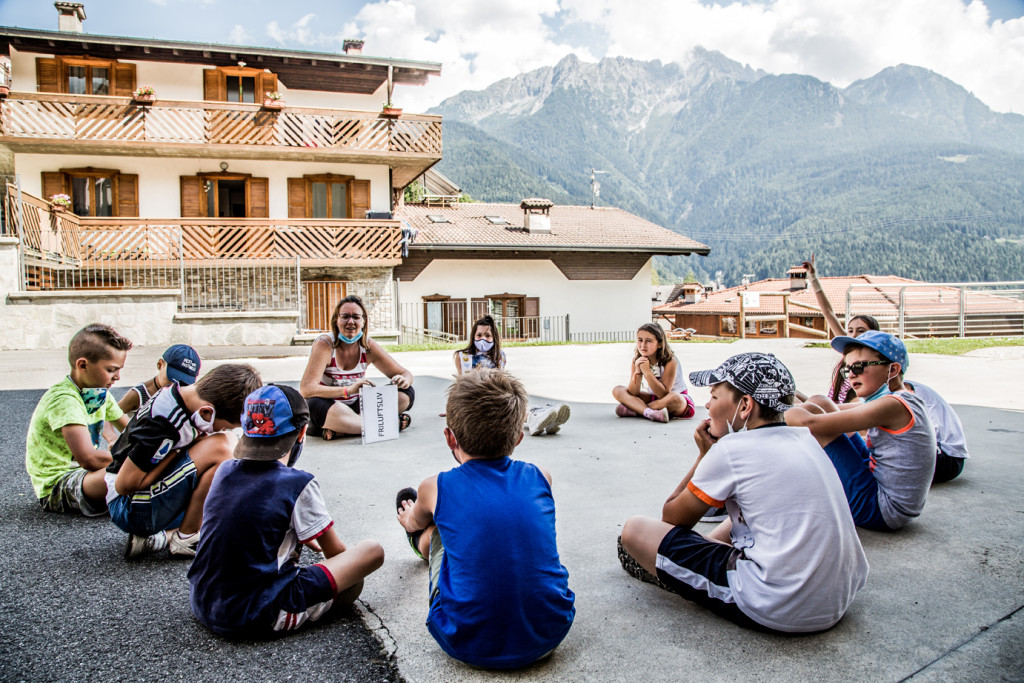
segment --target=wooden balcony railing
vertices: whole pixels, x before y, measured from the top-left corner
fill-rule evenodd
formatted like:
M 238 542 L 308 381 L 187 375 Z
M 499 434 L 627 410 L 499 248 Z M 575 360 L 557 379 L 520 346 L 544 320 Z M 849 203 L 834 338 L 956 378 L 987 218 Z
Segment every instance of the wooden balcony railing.
M 92 143 L 143 144 L 161 146 L 184 145 L 222 145 L 309 151 L 325 151 L 441 157 L 441 116 L 403 115 L 398 119 L 382 118 L 377 113 L 286 106 L 282 111 L 269 111 L 256 104 L 159 100 L 151 105 L 134 104 L 131 98 L 15 92 L 0 104 L 0 136 L 19 141 L 87 141 Z

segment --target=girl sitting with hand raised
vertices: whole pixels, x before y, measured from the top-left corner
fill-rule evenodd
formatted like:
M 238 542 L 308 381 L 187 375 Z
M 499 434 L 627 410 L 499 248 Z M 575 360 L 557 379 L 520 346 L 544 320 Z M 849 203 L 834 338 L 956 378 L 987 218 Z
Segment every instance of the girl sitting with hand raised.
M 621 417 L 643 416 L 652 421 L 667 423 L 671 418 L 692 418 L 695 413 L 694 401 L 689 397 L 681 365 L 670 348 L 663 327 L 653 323 L 646 323 L 638 329 L 635 355 L 631 364 L 631 372 L 628 384 L 616 386 L 613 391 L 613 396 L 619 404 L 615 413 Z

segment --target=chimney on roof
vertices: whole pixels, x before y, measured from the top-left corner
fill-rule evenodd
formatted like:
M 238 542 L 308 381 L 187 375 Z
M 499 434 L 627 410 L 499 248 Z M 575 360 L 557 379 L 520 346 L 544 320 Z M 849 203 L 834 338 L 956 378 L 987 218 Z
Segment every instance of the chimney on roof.
M 689 304 L 698 303 L 702 301 L 705 289 L 700 283 L 684 283 L 682 287 L 682 298 L 684 303 Z
M 343 50 L 345 54 L 354 55 L 362 54 L 362 49 L 364 45 L 364 40 L 349 39 L 345 39 L 343 43 Z
M 790 280 L 789 290 L 803 290 L 807 288 L 807 270 L 802 266 L 796 266 L 787 270 Z
M 524 226 L 530 234 L 551 234 L 551 225 L 549 212 L 553 204 L 550 199 L 534 198 L 522 199 L 520 206 L 524 213 Z
M 84 33 L 82 23 L 86 18 L 84 4 L 75 2 L 63 2 L 60 1 L 53 3 L 58 12 L 58 30 L 64 32 L 69 32 Z

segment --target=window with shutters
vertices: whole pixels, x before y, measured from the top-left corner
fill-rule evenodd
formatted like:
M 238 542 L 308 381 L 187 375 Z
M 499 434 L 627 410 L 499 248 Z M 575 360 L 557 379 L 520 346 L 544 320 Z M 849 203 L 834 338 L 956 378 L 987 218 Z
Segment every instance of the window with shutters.
M 369 180 L 357 180 L 352 176 L 329 174 L 320 174 L 288 179 L 288 202 L 290 218 L 342 219 L 349 218 L 365 218 L 370 208 L 369 199 Z
M 53 92 L 71 94 L 110 96 L 129 96 L 135 88 L 135 65 L 114 60 L 101 60 L 84 57 L 56 57 L 54 58 L 37 58 L 37 87 L 40 92 Z
M 204 99 L 208 101 L 220 101 L 244 103 L 262 103 L 267 92 L 273 92 L 277 90 L 277 76 L 260 69 L 241 67 L 223 67 L 214 69 L 208 69 L 204 71 Z
M 43 194 L 46 199 L 61 193 L 70 195 L 72 202 L 72 212 L 83 217 L 138 217 L 138 176 L 134 174 L 122 174 L 112 169 L 97 169 L 96 168 L 64 169 L 57 172 L 43 172 Z
M 256 178 L 243 174 L 216 173 L 181 177 L 181 217 L 242 218 L 268 218 L 268 178 Z

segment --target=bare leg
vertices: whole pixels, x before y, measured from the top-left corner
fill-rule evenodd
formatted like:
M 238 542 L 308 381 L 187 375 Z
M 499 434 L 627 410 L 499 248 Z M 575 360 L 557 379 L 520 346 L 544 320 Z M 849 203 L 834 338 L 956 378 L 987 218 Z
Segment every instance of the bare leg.
M 361 417 L 345 404 L 335 401 L 327 413 L 324 420 L 323 429 L 330 432 L 332 438 L 336 435 L 357 435 L 362 433 L 362 426 Z
M 421 532 L 420 536 L 417 542 L 417 548 L 424 559 L 429 558 L 430 550 L 430 545 L 433 533 L 436 531 L 436 526 L 432 524 Z
M 668 408 L 670 415 L 674 417 L 681 416 L 688 412 L 689 405 L 681 393 L 671 392 L 664 397 L 652 401 L 647 405 L 652 409 L 657 410 Z
M 657 576 L 656 560 L 658 548 L 666 535 L 672 530 L 672 526 L 662 521 L 642 516 L 636 516 L 627 520 L 623 527 L 621 536 L 623 547 L 641 566 L 653 575 Z
M 83 479 L 82 485 L 83 493 L 88 500 L 96 505 L 105 503 L 107 488 L 105 480 L 105 470 L 101 469 L 87 473 Z
M 334 579 L 338 592 L 336 598 L 337 604 L 348 604 L 354 601 L 361 591 L 364 578 L 381 567 L 384 560 L 384 550 L 378 542 L 373 540 L 364 540 L 332 557 L 328 558 L 321 563 L 328 569 Z
M 730 533 L 731 532 L 732 524 L 731 519 L 726 519 L 719 524 L 711 533 L 704 536 L 709 540 L 721 543 L 727 545 L 732 545 Z
M 642 416 L 645 409 L 649 407 L 647 402 L 641 397 L 630 394 L 625 386 L 620 385 L 613 388 L 613 397 L 621 404 Z

